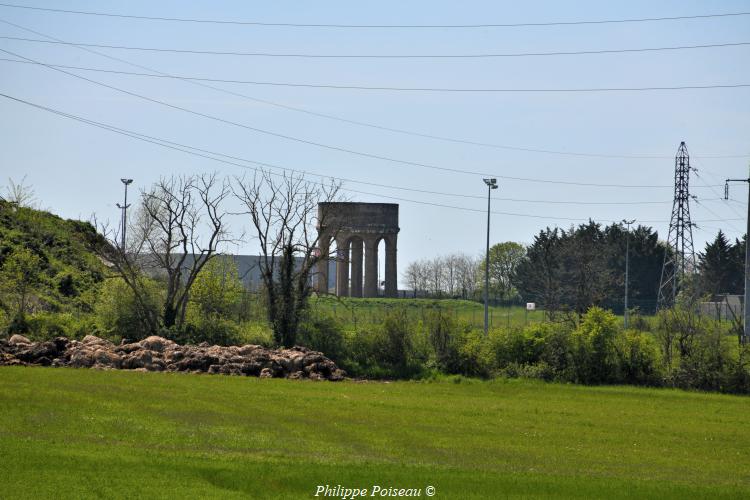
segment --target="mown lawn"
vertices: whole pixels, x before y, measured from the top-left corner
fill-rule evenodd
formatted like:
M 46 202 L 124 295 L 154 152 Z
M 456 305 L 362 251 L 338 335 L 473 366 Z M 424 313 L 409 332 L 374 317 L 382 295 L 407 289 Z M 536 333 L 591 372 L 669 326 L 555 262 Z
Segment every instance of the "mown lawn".
M 750 498 L 750 398 L 622 387 L 582 387 L 513 380 L 449 382 L 323 383 L 216 376 L 42 368 L 2 367 L 0 377 L 0 498 L 160 497 L 165 498 L 312 498 L 318 485 L 417 487 L 435 486 L 437 498 L 505 498 L 574 497 L 587 498 Z

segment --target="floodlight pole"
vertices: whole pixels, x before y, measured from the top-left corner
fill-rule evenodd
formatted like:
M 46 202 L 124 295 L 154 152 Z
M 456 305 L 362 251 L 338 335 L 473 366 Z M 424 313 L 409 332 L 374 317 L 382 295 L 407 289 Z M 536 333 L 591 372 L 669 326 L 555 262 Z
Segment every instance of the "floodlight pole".
M 750 343 L 750 254 L 750 176 L 746 179 L 726 179 L 725 184 L 725 199 L 729 199 L 729 182 L 743 182 L 748 183 L 748 208 L 747 223 L 745 239 L 745 261 L 744 276 L 745 280 L 744 297 L 744 323 L 743 334 L 740 342 L 744 344 Z
M 496 178 L 490 179 L 483 179 L 488 188 L 487 228 L 486 250 L 485 265 L 485 275 L 484 298 L 484 334 L 487 335 L 489 326 L 488 317 L 488 301 L 489 279 L 489 250 L 490 228 L 490 211 L 491 191 L 498 188 Z
M 634 220 L 623 220 L 622 223 L 627 225 L 626 246 L 626 258 L 625 281 L 624 313 L 624 328 L 627 329 L 629 321 L 628 291 L 629 287 L 629 247 L 630 225 L 636 221 Z
M 127 216 L 127 208 L 131 205 L 128 205 L 127 201 L 127 197 L 128 185 L 132 183 L 134 179 L 121 178 L 121 181 L 124 185 L 124 205 L 117 204 L 117 207 L 122 210 L 121 222 L 122 226 L 122 234 L 121 251 L 124 253 L 126 250 L 126 238 Z

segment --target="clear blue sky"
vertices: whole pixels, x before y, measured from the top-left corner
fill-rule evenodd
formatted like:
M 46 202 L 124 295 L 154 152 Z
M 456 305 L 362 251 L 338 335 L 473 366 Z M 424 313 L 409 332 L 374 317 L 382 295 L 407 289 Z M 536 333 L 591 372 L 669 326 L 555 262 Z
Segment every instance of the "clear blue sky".
M 700 177 L 691 179 L 700 203 L 690 205 L 694 220 L 722 219 L 699 224 L 694 234 L 697 250 L 721 228 L 733 239 L 744 233 L 745 204 L 720 201 L 725 177 L 747 177 L 750 154 L 750 88 L 620 93 L 408 93 L 216 84 L 252 97 L 373 124 L 474 141 L 529 148 L 615 155 L 655 155 L 663 158 L 602 158 L 526 152 L 443 142 L 332 121 L 216 92 L 180 81 L 80 72 L 87 77 L 208 114 L 291 136 L 373 154 L 452 168 L 510 176 L 608 184 L 669 185 L 673 182 L 673 155 L 682 139 L 694 156 L 746 155 L 734 158 L 695 158 Z M 0 7 L 0 18 L 67 41 L 119 45 L 227 51 L 362 54 L 541 52 L 656 47 L 750 41 L 750 16 L 664 22 L 543 27 L 468 29 L 319 29 L 154 22 L 49 13 Z M 245 80 L 376 86 L 534 88 L 627 87 L 750 83 L 750 46 L 643 53 L 488 59 L 299 59 L 177 54 L 100 49 L 109 54 L 168 73 Z M 431 170 L 338 152 L 267 136 L 165 108 L 40 67 L 0 62 L 0 92 L 103 122 L 230 155 L 357 180 L 467 195 L 486 195 L 481 176 Z M 129 139 L 1 99 L 0 104 L 0 179 L 28 177 L 43 205 L 64 216 L 117 220 L 122 176 L 130 176 L 141 189 L 163 175 L 217 171 L 242 175 L 242 170 Z M 367 2 L 157 2 L 24 1 L 26 5 L 156 16 L 304 23 L 384 24 L 459 24 L 538 22 L 652 17 L 750 11 L 749 1 L 579 2 Z M 555 217 L 609 221 L 630 218 L 648 221 L 665 238 L 671 209 L 672 188 L 600 188 L 501 180 L 492 210 L 543 216 L 539 218 L 493 215 L 491 240 L 529 243 L 542 227 L 572 223 Z M 412 260 L 459 251 L 478 254 L 484 246 L 485 215 L 400 201 L 399 268 Z M 0 40 L 0 48 L 48 63 L 136 71 L 131 67 L 73 47 Z M 354 201 L 389 202 L 391 196 L 484 210 L 486 201 L 345 184 L 372 195 L 348 193 Z M 586 202 L 632 202 L 619 205 L 586 205 L 518 202 L 501 198 Z M 41 38 L 1 22 L 0 36 Z M 746 200 L 746 189 L 732 186 L 732 198 Z M 256 254 L 254 241 L 231 250 Z

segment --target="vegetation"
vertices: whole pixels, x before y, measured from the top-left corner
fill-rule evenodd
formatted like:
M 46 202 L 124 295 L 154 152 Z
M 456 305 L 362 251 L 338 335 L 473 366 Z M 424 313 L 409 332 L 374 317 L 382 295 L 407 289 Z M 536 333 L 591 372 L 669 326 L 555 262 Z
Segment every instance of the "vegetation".
M 6 324 L 0 324 L 0 329 L 29 332 L 32 327 L 30 318 L 39 313 L 58 314 L 64 317 L 91 313 L 94 308 L 100 287 L 106 275 L 106 268 L 91 250 L 100 239 L 92 225 L 78 221 L 64 220 L 52 214 L 0 199 L 0 308 L 4 313 L 0 318 Z M 27 191 L 19 190 L 16 196 L 27 200 Z
M 270 172 L 264 172 L 247 182 L 241 178 L 237 180 L 238 188 L 235 193 L 250 217 L 260 249 L 260 273 L 266 300 L 267 317 L 277 343 L 287 347 L 295 346 L 298 329 L 312 293 L 312 275 L 318 263 L 328 259 L 327 249 L 319 252 L 324 234 L 334 239 L 338 231 L 336 214 L 318 210 L 319 203 L 337 201 L 339 187 L 336 183 L 328 186 L 306 182 L 304 178 L 284 175 L 282 180 L 276 180 Z
M 319 196 L 334 196 L 336 191 L 312 191 L 297 179 L 277 181 L 264 177 L 242 187 L 235 195 L 244 200 L 265 249 L 260 265 L 265 287 L 253 295 L 243 288 L 234 260 L 218 255 L 215 242 L 229 237 L 216 207 L 232 191 L 212 176 L 161 182 L 144 194 L 129 245 L 149 250 L 134 254 L 98 235 L 90 224 L 63 220 L 45 212 L 2 201 L 0 264 L 0 326 L 7 334 L 23 333 L 37 339 L 94 334 L 114 340 L 138 340 L 154 333 L 185 343 L 303 345 L 324 352 L 355 378 L 423 379 L 446 375 L 488 378 L 517 377 L 586 384 L 634 384 L 750 394 L 750 353 L 736 343 L 737 324 L 700 317 L 689 300 L 650 319 L 635 314 L 631 319 L 631 330 L 623 330 L 620 318 L 596 305 L 616 289 L 617 249 L 626 233 L 618 225 L 602 229 L 593 223 L 566 231 L 545 230 L 527 250 L 516 244 L 497 244 L 491 253 L 494 291 L 505 297 L 535 293 L 529 284 L 538 280 L 540 301 L 556 300 L 557 307 L 572 314 L 552 314 L 545 322 L 541 311 L 529 312 L 520 307 L 490 309 L 490 334 L 482 333 L 483 305 L 467 300 L 405 299 L 347 299 L 312 295 L 310 276 L 323 254 L 316 254 L 317 231 L 311 233 Z M 691 285 L 700 288 L 727 261 L 722 255 L 735 255 L 719 236 L 701 258 L 702 277 Z M 657 240 L 651 230 L 640 228 L 632 234 L 633 259 L 651 261 L 659 254 Z M 204 244 L 198 228 L 202 216 L 208 221 L 210 240 Z M 443 264 L 458 271 L 461 259 Z M 453 284 L 455 291 L 464 290 L 460 279 Z M 194 256 L 192 248 L 206 250 Z M 322 225 L 335 228 L 334 220 Z
M 555 497 L 588 498 L 745 498 L 750 494 L 750 433 L 747 429 L 747 399 L 741 397 L 667 390 L 546 384 L 515 380 L 475 381 L 457 378 L 426 382 L 366 383 L 303 383 L 284 380 L 45 368 L 0 367 L 0 447 L 4 497 L 103 497 L 300 498 L 313 496 L 317 485 L 434 487 L 439 498 Z

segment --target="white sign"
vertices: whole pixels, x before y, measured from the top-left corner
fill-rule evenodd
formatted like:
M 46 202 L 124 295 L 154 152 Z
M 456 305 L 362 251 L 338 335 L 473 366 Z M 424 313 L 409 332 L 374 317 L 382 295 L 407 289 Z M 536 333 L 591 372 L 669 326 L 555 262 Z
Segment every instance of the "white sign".
M 526 303 L 526 310 L 529 311 L 534 311 L 536 306 L 536 304 L 532 302 L 528 302 L 530 303 Z

